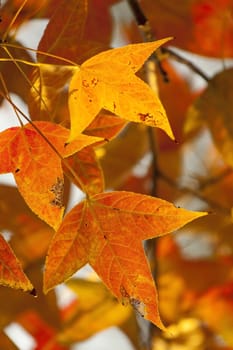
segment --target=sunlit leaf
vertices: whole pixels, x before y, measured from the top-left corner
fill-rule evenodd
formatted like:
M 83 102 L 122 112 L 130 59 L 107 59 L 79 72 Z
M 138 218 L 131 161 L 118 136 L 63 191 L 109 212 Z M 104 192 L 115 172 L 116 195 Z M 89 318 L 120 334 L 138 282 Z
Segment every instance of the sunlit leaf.
M 64 184 L 62 167 L 61 163 L 63 158 L 71 155 L 89 144 L 90 144 L 100 139 L 90 136 L 82 135 L 72 143 L 66 146 L 65 142 L 68 136 L 69 131 L 61 126 L 55 124 L 44 122 L 35 122 L 35 125 L 46 139 L 30 124 L 28 124 L 22 128 L 18 127 L 13 127 L 4 131 L 0 135 L 0 173 L 6 173 L 11 172 L 13 173 L 20 192 L 31 209 L 41 218 L 54 228 L 58 227 L 62 219 L 64 209 L 63 202 L 63 188 Z M 50 147 L 52 143 L 54 148 Z
M 163 329 L 163 325 L 158 314 L 157 293 L 145 255 L 141 241 L 150 238 L 163 235 L 174 230 L 195 218 L 205 215 L 205 213 L 196 213 L 176 208 L 171 204 L 163 200 L 129 192 L 112 192 L 97 195 L 88 201 L 84 201 L 78 205 L 67 215 L 58 231 L 54 236 L 47 257 L 44 281 L 44 287 L 46 291 L 67 279 L 76 271 L 88 262 L 95 270 L 113 294 L 125 304 L 129 303 L 143 316 Z
M 170 39 L 165 39 L 150 43 L 135 44 L 111 50 L 105 51 L 95 56 L 84 62 L 74 75 L 71 81 L 69 89 L 69 104 L 71 123 L 71 133 L 69 138 L 69 142 L 71 141 L 92 122 L 101 109 L 104 108 L 117 115 L 127 120 L 142 123 L 149 126 L 158 127 L 162 129 L 173 139 L 173 135 L 163 107 L 158 97 L 150 87 L 134 75 L 139 69 L 150 55 L 161 45 Z

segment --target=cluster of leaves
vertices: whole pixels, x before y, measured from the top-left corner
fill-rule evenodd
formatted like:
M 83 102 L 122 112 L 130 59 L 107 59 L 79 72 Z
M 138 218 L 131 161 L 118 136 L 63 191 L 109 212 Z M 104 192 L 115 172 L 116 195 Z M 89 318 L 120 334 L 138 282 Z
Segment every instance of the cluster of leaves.
M 148 18 L 152 30 L 160 40 L 142 43 L 142 37 L 135 23 L 121 24 L 122 33 L 129 45 L 111 50 L 113 22 L 109 10 L 118 0 L 7 0 L 1 9 L 0 99 L 11 104 L 16 123 L 0 133 L 0 173 L 13 173 L 17 187 L 0 186 L 0 231 L 11 233 L 8 242 L 0 235 L 1 348 L 17 349 L 3 330 L 12 322 L 17 322 L 35 338 L 37 350 L 54 350 L 69 349 L 72 345 L 110 326 L 119 326 L 128 336 L 136 348 L 141 349 L 135 311 L 165 332 L 165 324 L 172 331 L 161 334 L 150 334 L 153 349 L 167 349 L 168 344 L 177 349 L 225 349 L 233 347 L 232 329 L 233 323 L 231 209 L 233 205 L 232 173 L 232 69 L 224 69 L 211 79 L 187 61 L 182 61 L 206 79 L 206 90 L 196 93 L 172 66 L 169 58 L 182 59 L 167 47 L 171 35 L 176 37 L 172 45 L 203 55 L 223 58 L 232 56 L 232 0 L 183 0 L 178 4 L 165 0 L 141 0 L 139 9 L 137 1 L 127 1 L 135 15 L 142 14 Z M 47 19 L 48 23 L 36 49 L 25 48 L 17 39 L 17 31 L 23 25 L 36 19 Z M 181 243 L 171 235 L 154 239 L 179 229 L 177 236 L 182 242 L 191 235 L 200 242 L 196 250 L 200 251 L 201 243 L 200 238 L 208 240 L 208 253 L 194 260 L 184 254 Z M 190 168 L 195 174 L 195 185 L 184 186 L 183 178 L 188 175 L 182 161 L 191 148 L 195 148 L 199 162 Z M 60 307 L 53 288 L 62 282 L 78 296 L 67 307 Z M 70 277 L 88 262 L 101 279 L 89 280 Z M 198 198 L 198 213 L 176 207 L 170 202 L 182 202 L 185 193 L 191 201 Z M 80 201 L 69 211 L 67 207 L 74 185 L 85 193 L 85 199 Z M 135 175 L 134 168 L 148 154 L 152 159 L 143 176 Z M 28 107 L 28 114 L 12 101 L 12 93 L 17 94 Z M 152 248 L 150 266 L 144 250 L 143 241 Z M 206 132 L 211 134 L 213 141 L 206 146 Z M 156 76 L 160 99 L 155 91 L 153 83 Z M 209 209 L 215 210 L 215 215 L 205 216 Z M 170 82 L 164 83 L 164 71 Z M 202 38 L 204 29 L 208 39 Z M 34 298 L 23 290 L 39 297 Z M 152 273 L 156 275 L 156 287 Z M 174 134 L 179 143 L 174 143 Z

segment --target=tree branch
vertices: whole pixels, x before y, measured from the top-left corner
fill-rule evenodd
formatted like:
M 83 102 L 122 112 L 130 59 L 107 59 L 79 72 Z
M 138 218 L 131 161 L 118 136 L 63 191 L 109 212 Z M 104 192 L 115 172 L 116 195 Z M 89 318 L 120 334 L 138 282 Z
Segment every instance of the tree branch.
M 181 187 L 177 184 L 178 183 L 165 174 L 160 171 L 158 172 L 160 179 L 167 183 L 170 187 L 174 188 L 180 192 L 184 194 L 189 194 L 193 196 L 198 198 L 204 202 L 208 204 L 209 208 L 210 207 L 217 212 L 218 212 L 226 216 L 231 216 L 231 210 L 222 206 L 218 203 L 204 196 L 200 191 L 186 187 Z
M 162 75 L 165 82 L 169 82 L 169 78 L 166 71 L 162 68 L 161 59 L 159 59 L 159 51 L 161 54 L 161 58 L 165 54 L 179 62 L 184 64 L 201 77 L 207 82 L 209 82 L 210 78 L 198 67 L 195 64 L 171 49 L 166 47 L 162 47 L 162 48 L 157 50 L 157 54 L 153 54 L 152 56 L 156 60 L 159 70 Z M 155 39 L 149 22 L 147 18 L 141 8 L 137 0 L 128 0 L 128 3 L 134 15 L 136 21 L 139 27 L 143 34 L 145 41 L 151 41 Z
M 207 82 L 209 82 L 210 78 L 198 67 L 195 64 L 171 49 L 167 47 L 162 47 L 164 48 L 161 48 L 162 53 L 167 54 L 172 58 L 176 60 L 176 61 L 186 65 L 188 67 L 194 72 L 204 79 Z
M 128 0 L 128 3 L 133 13 L 138 26 L 142 34 L 144 41 L 147 42 L 154 40 L 150 24 L 143 12 L 137 0 Z M 152 154 L 152 184 L 151 195 L 156 197 L 157 193 L 157 183 L 159 171 L 157 154 L 158 154 L 156 135 L 151 127 L 148 127 L 148 136 L 150 145 L 150 149 Z M 163 68 L 160 60 L 158 57 L 158 49 L 149 59 L 146 64 L 146 73 L 147 75 L 146 80 L 153 90 L 157 90 L 156 82 L 154 85 L 154 79 L 156 72 L 156 65 L 162 75 L 165 82 L 168 82 L 168 76 L 166 72 Z M 156 282 L 157 276 L 157 268 L 158 266 L 156 256 L 156 251 L 157 239 L 152 239 L 145 242 L 145 248 L 146 252 L 150 265 L 153 277 Z M 144 334 L 146 340 L 142 339 L 144 348 L 146 350 L 152 350 L 153 335 L 160 330 L 151 323 L 147 323 L 144 319 L 142 325 L 142 332 L 145 328 L 147 334 Z

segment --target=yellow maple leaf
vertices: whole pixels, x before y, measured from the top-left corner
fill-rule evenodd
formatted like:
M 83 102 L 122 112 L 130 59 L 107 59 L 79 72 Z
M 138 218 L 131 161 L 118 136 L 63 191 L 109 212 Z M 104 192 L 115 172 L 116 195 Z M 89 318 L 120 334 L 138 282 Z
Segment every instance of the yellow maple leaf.
M 135 75 L 149 56 L 160 46 L 169 40 L 168 38 L 156 41 L 147 43 L 134 44 L 119 48 L 105 51 L 92 57 L 86 61 L 78 68 L 71 81 L 69 89 L 69 105 L 71 124 L 71 131 L 68 142 L 74 140 L 93 120 L 98 113 L 103 108 L 129 121 L 138 122 L 151 126 L 162 128 L 173 140 L 174 137 L 164 109 L 158 97 L 150 87 Z

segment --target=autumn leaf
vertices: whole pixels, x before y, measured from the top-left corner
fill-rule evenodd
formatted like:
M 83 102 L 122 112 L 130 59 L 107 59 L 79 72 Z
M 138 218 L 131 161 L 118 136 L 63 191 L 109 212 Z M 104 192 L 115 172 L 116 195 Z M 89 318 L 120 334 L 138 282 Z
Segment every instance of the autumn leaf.
M 184 256 L 185 247 L 183 247 L 183 252 L 175 240 L 169 235 L 158 240 L 157 245 L 157 257 L 159 266 L 158 283 L 160 312 L 163 319 L 168 323 L 175 322 L 185 315 L 195 315 L 195 308 L 198 304 L 204 293 L 213 287 L 221 286 L 231 279 L 232 271 L 232 259 L 227 256 L 197 257 L 194 259 L 188 256 Z M 205 226 L 203 224 L 205 220 L 211 220 L 211 215 L 193 222 L 188 226 L 188 230 L 178 233 L 183 233 L 184 240 L 190 233 L 194 236 L 193 226 L 197 225 L 201 222 L 199 229 L 196 233 L 199 234 L 205 230 Z M 217 220 L 214 219 L 213 225 L 218 226 Z M 215 233 L 211 232 L 213 237 Z
M 67 286 L 73 290 L 77 294 L 78 302 L 77 306 L 73 311 L 71 318 L 66 319 L 62 330 L 57 337 L 60 342 L 66 344 L 70 344 L 79 341 L 84 340 L 98 332 L 111 326 L 120 326 L 131 316 L 132 312 L 131 308 L 123 307 L 106 288 L 101 282 L 96 282 L 79 279 L 72 279 L 67 282 Z M 89 327 L 86 327 L 87 323 Z
M 11 232 L 9 243 L 15 254 L 21 262 L 24 268 L 28 266 L 31 263 L 35 263 L 36 260 L 43 258 L 48 248 L 49 242 L 53 234 L 53 230 L 36 216 L 29 208 L 24 201 L 16 187 L 11 186 L 1 185 L 0 188 L 0 231 Z
M 83 191 L 90 196 L 100 193 L 104 191 L 104 181 L 102 169 L 98 160 L 96 156 L 95 151 L 92 147 L 86 147 L 67 159 L 74 172 L 78 174 L 78 178 L 81 182 Z M 72 178 L 73 182 L 79 187 L 80 187 L 75 178 Z
M 192 17 L 194 26 L 193 30 L 194 34 L 194 42 L 196 42 L 196 46 L 194 50 L 202 55 L 203 53 L 209 56 L 232 57 L 233 55 L 233 46 L 232 41 L 233 29 L 232 16 L 233 4 L 232 0 L 224 0 L 226 1 L 218 0 L 213 1 L 207 0 L 197 0 L 192 4 L 191 13 Z M 190 46 L 191 50 L 195 44 L 190 42 Z M 197 44 L 199 47 L 198 49 Z
M 169 83 L 164 82 L 162 75 L 158 73 L 158 85 L 159 95 L 165 109 L 174 134 L 176 135 L 176 139 L 180 145 L 184 141 L 183 132 L 183 126 L 188 108 L 193 101 L 197 94 L 192 91 L 191 87 L 188 83 L 173 67 L 166 59 L 162 61 L 163 68 L 166 72 L 169 78 Z M 160 130 L 154 129 L 154 131 L 157 135 L 161 151 L 169 150 L 173 149 L 177 150 L 177 144 L 171 141 L 164 133 L 160 132 Z M 176 94 L 173 92 L 176 91 Z
M 97 115 L 97 116 L 89 126 L 85 129 L 84 133 L 88 135 L 101 137 L 105 139 L 106 140 L 110 140 L 115 137 L 117 136 L 127 123 L 122 119 L 113 115 L 106 113 L 101 113 Z
M 97 149 L 97 154 L 99 157 L 100 163 L 103 170 L 105 180 L 106 188 L 118 188 L 122 183 L 128 176 L 134 167 L 146 153 L 149 149 L 148 135 L 146 127 L 143 125 L 134 123 L 130 123 L 125 129 L 118 137 L 114 139 L 109 143 Z
M 66 146 L 65 143 L 69 133 L 68 129 L 63 128 L 62 126 L 46 122 L 35 122 L 36 130 L 30 123 L 23 127 L 12 127 L 0 133 L 0 173 L 5 173 L 12 172 L 20 192 L 24 199 L 32 210 L 43 220 L 56 229 L 59 225 L 62 219 L 64 209 L 62 196 L 63 192 L 63 183 L 62 158 L 67 157 L 78 151 L 88 145 L 99 140 L 100 138 L 82 135 L 72 143 Z M 46 140 L 39 134 L 42 133 Z M 54 148 L 50 147 L 52 143 Z
M 67 59 L 80 64 L 86 60 L 99 52 L 109 48 L 109 44 L 111 39 L 112 23 L 112 18 L 108 7 L 115 1 L 99 0 L 73 0 L 69 1 L 63 0 L 50 0 L 48 6 L 44 8 L 44 15 L 50 17 L 49 22 L 39 43 L 37 57 L 39 62 L 43 62 L 55 64 L 62 64 L 62 59 Z
M 201 55 L 220 57 L 232 57 L 233 53 L 232 36 L 233 31 L 232 18 L 232 0 L 180 0 L 179 3 L 166 0 L 155 1 L 147 0 L 141 0 L 141 5 L 153 29 L 158 37 L 164 37 L 172 34 L 175 38 L 174 45 L 183 49 L 191 51 Z
M 63 60 L 56 58 L 59 57 L 71 60 L 76 61 L 79 56 L 80 50 L 78 43 L 82 37 L 87 14 L 87 0 L 72 0 L 68 1 L 64 0 L 56 2 L 56 6 L 54 9 L 53 14 L 39 43 L 38 48 L 38 53 L 37 55 L 38 61 L 55 64 L 64 64 Z M 57 57 L 53 57 L 46 55 L 41 55 L 40 52 L 44 52 L 47 54 L 51 54 Z
M 158 127 L 162 129 L 174 140 L 174 137 L 172 132 L 163 107 L 158 97 L 149 86 L 133 74 L 138 71 L 148 57 L 161 45 L 169 40 L 169 38 L 154 42 L 138 44 L 134 44 L 123 47 L 102 52 L 86 61 L 79 67 L 71 80 L 69 91 L 69 106 L 71 122 L 71 131 L 68 142 L 72 141 L 81 132 L 91 123 L 99 112 L 103 108 L 127 120 L 142 123 L 149 126 Z
M 207 213 L 197 213 L 175 208 L 172 204 L 160 199 L 128 192 L 111 192 L 97 195 L 79 204 L 68 213 L 52 240 L 48 253 L 44 278 L 44 289 L 47 291 L 67 279 L 76 271 L 88 262 L 94 269 L 106 285 L 119 300 L 124 304 L 130 303 L 141 315 L 163 329 L 158 310 L 157 293 L 150 270 L 142 245 L 142 240 L 160 236 L 172 231 L 197 218 Z
M 84 33 L 84 40 L 90 40 L 96 42 L 104 43 L 110 45 L 112 38 L 112 30 L 114 27 L 113 19 L 111 15 L 111 11 L 110 6 L 113 4 L 118 2 L 120 0 L 88 0 L 88 11 L 87 20 Z
M 9 29 L 9 25 L 11 24 L 11 29 L 14 30 L 18 28 L 19 26 L 33 18 L 44 5 L 50 1 L 48 0 L 42 0 L 38 2 L 37 0 L 33 0 L 27 1 L 25 3 L 20 0 L 8 0 L 3 3 L 1 7 L 1 18 L 5 19 L 3 20 L 2 21 L 1 32 L 5 33 L 4 32 L 8 29 Z M 16 13 L 19 11 L 18 15 L 14 19 L 14 21 L 12 21 L 12 15 Z M 21 9 L 19 12 L 20 7 Z
M 233 321 L 233 297 L 232 299 L 233 291 L 233 285 L 232 281 L 230 281 L 222 285 L 214 288 L 210 288 L 202 297 L 199 302 L 196 306 L 195 310 L 196 314 L 205 322 L 209 325 L 210 329 L 211 329 L 222 337 L 228 345 L 233 346 L 233 337 L 232 333 Z M 213 308 L 214 310 L 214 318 L 213 315 Z
M 34 310 L 30 310 L 20 314 L 19 314 L 16 320 L 33 338 L 36 342 L 36 346 L 34 350 L 48 349 L 55 350 L 68 350 L 68 348 L 58 343 L 56 339 L 56 329 L 50 325 L 45 322 Z
M 33 286 L 23 271 L 21 265 L 19 261 L 14 254 L 13 250 L 11 248 L 4 239 L 0 233 L 0 284 L 6 286 L 10 287 L 14 289 L 18 289 L 29 292 L 35 295 L 35 290 Z
M 57 116 L 57 106 L 61 99 L 61 93 L 65 88 L 66 84 L 71 77 L 74 70 L 73 66 L 58 65 L 52 64 L 39 64 L 33 71 L 31 75 L 31 86 L 28 101 L 29 110 L 31 118 L 36 121 L 41 120 L 55 121 Z M 63 121 L 64 124 L 64 118 Z
M 4 46 L 1 46 L 0 51 L 1 57 L 0 68 L 2 77 L 7 87 L 8 91 L 16 94 L 22 98 L 26 103 L 29 89 L 29 85 L 25 78 L 30 76 L 31 69 L 30 65 L 22 64 L 18 62 L 16 67 L 14 60 L 16 61 L 20 59 L 29 62 L 33 61 L 28 52 L 25 49 L 21 50 L 17 50 L 17 48 L 13 47 L 8 48 L 4 48 Z M 20 45 L 18 41 L 13 41 L 13 44 L 17 46 Z M 2 85 L 2 80 L 0 84 L 2 92 L 4 88 Z M 0 99 L 3 99 L 1 94 Z M 23 72 L 24 76 L 20 73 Z M 4 62 L 4 58 L 7 60 Z M 13 59 L 10 58 L 13 57 Z
M 232 120 L 233 112 L 232 104 L 233 94 L 233 69 L 229 68 L 219 73 L 213 77 L 204 91 L 189 109 L 187 119 L 186 129 L 190 129 L 189 120 L 193 126 L 192 119 L 197 120 L 201 120 L 207 123 L 213 138 L 214 142 L 227 164 L 233 167 L 233 124 Z

